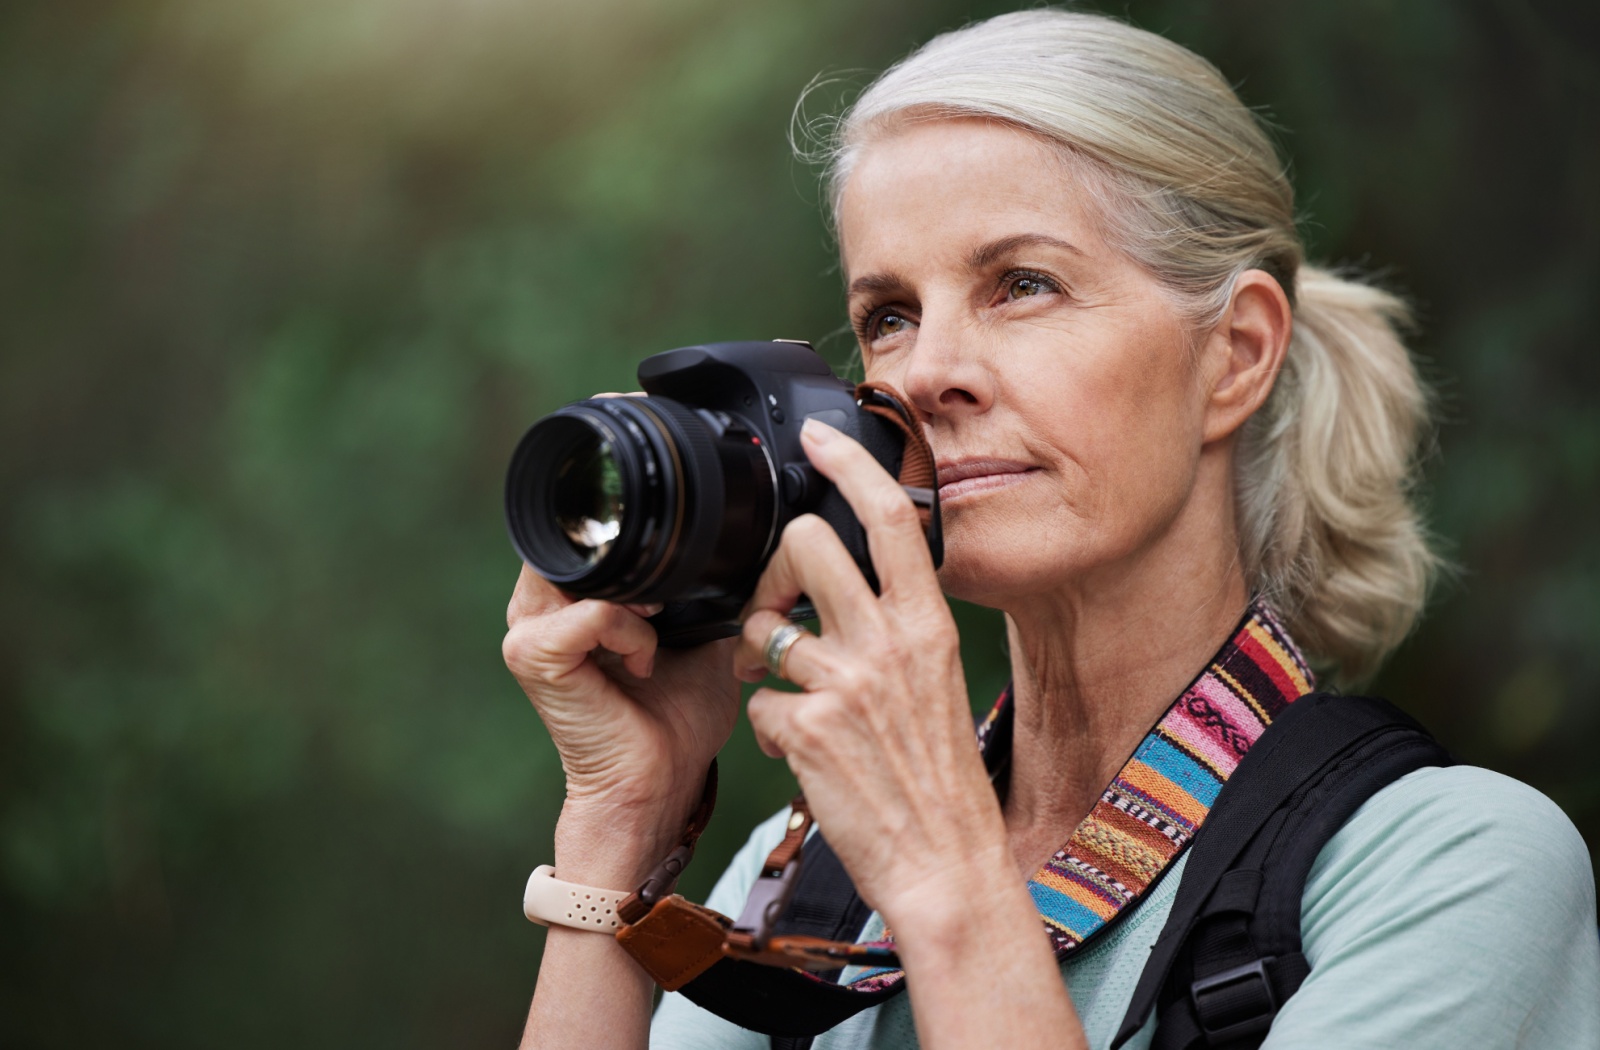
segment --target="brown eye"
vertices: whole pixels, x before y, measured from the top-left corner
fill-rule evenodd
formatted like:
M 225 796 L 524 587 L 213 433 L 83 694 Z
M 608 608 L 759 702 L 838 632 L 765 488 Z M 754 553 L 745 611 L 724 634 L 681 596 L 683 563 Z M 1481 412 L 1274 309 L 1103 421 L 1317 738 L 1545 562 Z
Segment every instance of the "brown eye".
M 1013 300 L 1036 295 L 1049 289 L 1045 282 L 1037 278 L 1024 276 L 1016 279 L 1011 283 L 1007 291 L 1007 297 Z
M 885 313 L 878 318 L 874 325 L 872 334 L 874 338 L 885 338 L 902 332 L 909 328 L 910 322 L 903 316 L 893 313 Z

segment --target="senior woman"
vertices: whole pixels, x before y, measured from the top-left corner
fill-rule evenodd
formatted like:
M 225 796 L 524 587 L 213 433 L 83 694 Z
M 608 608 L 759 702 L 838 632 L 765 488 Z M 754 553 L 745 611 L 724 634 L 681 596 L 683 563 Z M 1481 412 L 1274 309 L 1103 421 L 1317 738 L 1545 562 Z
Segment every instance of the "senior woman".
M 686 651 L 658 650 L 644 609 L 569 599 L 525 570 L 511 605 L 504 655 L 555 739 L 568 779 L 553 861 L 562 880 L 631 888 L 671 849 L 735 720 L 738 682 L 766 675 L 763 647 L 801 593 L 816 602 L 822 629 L 795 642 L 782 669 L 804 692 L 756 691 L 747 710 L 763 750 L 788 761 L 828 842 L 873 913 L 862 940 L 893 939 L 909 991 L 819 1036 L 815 1047 L 1108 1046 L 1182 878 L 1186 852 L 1151 853 L 1113 931 L 1083 946 L 1058 898 L 1062 863 L 1128 848 L 1097 806 L 1137 771 L 1129 757 L 1157 734 L 1220 782 L 1236 763 L 1181 720 L 1175 700 L 1204 692 L 1246 746 L 1284 705 L 1313 689 L 1312 666 L 1345 680 L 1371 673 L 1418 616 L 1434 559 L 1409 495 L 1427 399 L 1395 330 L 1404 308 L 1386 292 L 1305 264 L 1284 168 L 1260 127 L 1211 65 L 1175 44 L 1104 17 L 1044 10 L 1002 16 L 935 39 L 881 77 L 836 125 L 829 177 L 851 313 L 867 377 L 896 386 L 914 406 L 937 458 L 947 555 L 937 574 L 907 496 L 858 444 L 817 422 L 805 424 L 805 452 L 863 520 L 882 587 L 875 595 L 828 526 L 809 516 L 789 525 L 749 607 L 742 638 Z M 1303 892 L 1302 929 L 1311 975 L 1273 1021 L 1269 1046 L 1600 1046 L 1600 966 L 1592 876 L 1583 842 L 1559 810 L 1533 790 L 1483 770 L 1433 767 L 1415 771 L 1376 795 L 1323 847 Z M 768 1042 L 670 995 L 650 1024 L 651 982 L 613 939 L 555 926 L 548 939 L 525 1041 L 539 1047 L 767 1047 Z M 975 741 L 948 594 L 1005 612 L 1014 681 L 1000 703 L 1013 727 L 1003 794 L 997 794 Z M 736 914 L 764 856 L 785 833 L 783 813 L 758 829 L 715 889 L 710 904 Z

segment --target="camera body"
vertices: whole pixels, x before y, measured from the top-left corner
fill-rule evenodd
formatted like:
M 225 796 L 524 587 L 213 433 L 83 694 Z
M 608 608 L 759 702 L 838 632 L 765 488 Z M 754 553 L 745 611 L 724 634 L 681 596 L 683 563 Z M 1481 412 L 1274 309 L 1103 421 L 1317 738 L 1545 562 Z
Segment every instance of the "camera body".
M 871 585 L 877 587 L 864 531 L 844 497 L 811 466 L 799 442 L 804 420 L 813 417 L 857 439 L 892 476 L 900 475 L 907 430 L 867 407 L 806 343 L 784 340 L 703 344 L 655 354 L 639 364 L 638 379 L 647 396 L 576 401 L 534 424 L 518 446 L 507 478 L 506 509 L 513 543 L 529 566 L 571 594 L 632 603 L 665 603 L 652 621 L 664 646 L 687 646 L 738 633 L 740 613 L 788 522 L 803 514 L 816 514 L 831 525 Z M 935 491 L 911 489 L 929 511 L 928 539 L 937 565 L 942 554 Z M 911 429 L 917 426 L 897 401 L 893 408 Z M 814 614 L 804 602 L 791 615 L 798 620 Z

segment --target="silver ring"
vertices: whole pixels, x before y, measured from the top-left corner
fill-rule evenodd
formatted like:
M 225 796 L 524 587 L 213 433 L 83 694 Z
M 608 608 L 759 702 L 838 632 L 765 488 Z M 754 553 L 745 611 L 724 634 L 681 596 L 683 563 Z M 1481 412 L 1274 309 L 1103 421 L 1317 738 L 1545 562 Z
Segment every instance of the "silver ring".
M 764 647 L 764 661 L 769 670 L 778 677 L 788 680 L 784 672 L 784 663 L 790 650 L 799 638 L 810 633 L 805 628 L 793 623 L 783 623 L 773 629 L 769 634 Z

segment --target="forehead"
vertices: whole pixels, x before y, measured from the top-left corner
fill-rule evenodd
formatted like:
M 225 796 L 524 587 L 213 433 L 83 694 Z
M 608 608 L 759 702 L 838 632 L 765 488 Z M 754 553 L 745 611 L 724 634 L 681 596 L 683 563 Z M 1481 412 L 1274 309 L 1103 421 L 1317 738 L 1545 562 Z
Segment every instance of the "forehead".
M 847 277 L 868 270 L 903 270 L 914 260 L 938 263 L 966 257 L 972 246 L 1024 232 L 1049 234 L 1089 250 L 1100 244 L 1094 199 L 1075 167 L 1059 148 L 1034 134 L 1000 123 L 971 118 L 912 122 L 877 137 L 863 148 L 840 196 L 838 219 L 840 242 Z

